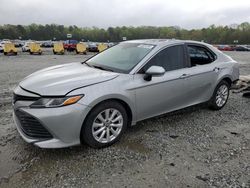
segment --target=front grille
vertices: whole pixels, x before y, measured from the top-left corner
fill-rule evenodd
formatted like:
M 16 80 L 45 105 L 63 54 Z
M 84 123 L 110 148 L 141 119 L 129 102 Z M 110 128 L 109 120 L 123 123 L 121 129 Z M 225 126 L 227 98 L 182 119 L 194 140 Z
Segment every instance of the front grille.
M 14 93 L 13 94 L 13 103 L 15 103 L 17 101 L 35 101 L 39 99 L 41 97 L 32 97 L 26 96 L 18 95 Z
M 28 136 L 33 138 L 48 139 L 53 138 L 53 137 L 42 125 L 39 121 L 27 113 L 24 112 L 19 110 L 16 110 L 15 113 L 20 122 L 20 127 L 23 133 Z

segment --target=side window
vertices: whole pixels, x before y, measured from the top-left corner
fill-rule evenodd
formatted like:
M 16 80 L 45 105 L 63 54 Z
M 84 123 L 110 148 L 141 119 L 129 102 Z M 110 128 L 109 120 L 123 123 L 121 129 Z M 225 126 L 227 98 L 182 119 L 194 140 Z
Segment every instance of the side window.
M 186 67 L 186 63 L 184 53 L 184 46 L 182 45 L 179 45 L 175 46 L 169 47 L 161 51 L 152 58 L 139 72 L 140 73 L 145 73 L 148 68 L 152 66 L 161 66 L 167 71 L 175 70 L 180 69 Z
M 208 64 L 213 62 L 216 59 L 214 55 L 207 49 L 203 47 L 191 45 L 188 45 L 188 51 L 190 58 L 191 66 L 202 65 Z

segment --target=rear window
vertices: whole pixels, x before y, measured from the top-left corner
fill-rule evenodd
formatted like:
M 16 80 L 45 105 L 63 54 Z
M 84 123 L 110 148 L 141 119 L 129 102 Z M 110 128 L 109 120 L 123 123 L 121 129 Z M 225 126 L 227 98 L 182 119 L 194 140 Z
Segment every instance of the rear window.
M 203 65 L 211 63 L 214 61 L 215 61 L 216 57 L 211 51 L 206 48 L 201 46 L 189 45 L 188 46 L 188 51 L 190 59 L 191 65 L 192 66 Z

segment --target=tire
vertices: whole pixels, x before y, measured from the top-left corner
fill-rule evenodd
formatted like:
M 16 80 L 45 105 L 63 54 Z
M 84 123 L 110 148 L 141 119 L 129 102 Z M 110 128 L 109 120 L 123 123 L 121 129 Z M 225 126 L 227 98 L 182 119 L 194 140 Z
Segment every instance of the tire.
M 109 146 L 113 144 L 119 140 L 126 129 L 128 125 L 128 118 L 127 113 L 124 107 L 119 103 L 115 101 L 107 101 L 101 103 L 92 109 L 89 114 L 86 118 L 82 128 L 81 134 L 81 138 L 85 143 L 94 148 L 101 148 Z M 109 114 L 108 117 L 111 118 L 116 121 L 112 122 L 112 119 L 111 121 L 106 118 L 107 113 Z M 96 126 L 95 128 L 94 126 L 94 122 Z M 113 114 L 113 119 L 112 117 Z
M 33 53 L 33 52 L 29 52 L 31 56 Z
M 216 87 L 214 91 L 213 95 L 208 104 L 209 104 L 209 108 L 213 110 L 219 110 L 223 108 L 227 102 L 229 97 L 230 84 L 224 80 L 222 80 Z
M 7 55 L 9 53 L 5 52 L 4 51 L 4 55 Z

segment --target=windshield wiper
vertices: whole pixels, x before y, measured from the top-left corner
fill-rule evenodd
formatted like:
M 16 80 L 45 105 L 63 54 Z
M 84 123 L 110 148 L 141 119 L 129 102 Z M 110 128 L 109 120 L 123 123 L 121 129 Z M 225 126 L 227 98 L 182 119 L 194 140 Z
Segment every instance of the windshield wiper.
M 101 66 L 96 65 L 92 65 L 86 62 L 83 63 L 90 67 L 95 68 L 102 70 L 110 71 L 113 72 L 113 70 L 111 69 L 105 68 Z
M 113 70 L 99 66 L 95 65 L 91 66 L 93 67 L 101 70 L 104 70 L 113 72 Z
M 94 67 L 93 66 L 86 62 L 83 63 L 90 67 Z

